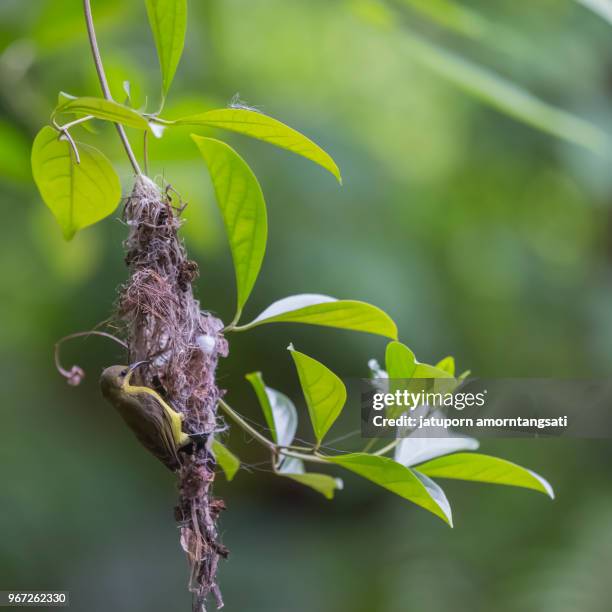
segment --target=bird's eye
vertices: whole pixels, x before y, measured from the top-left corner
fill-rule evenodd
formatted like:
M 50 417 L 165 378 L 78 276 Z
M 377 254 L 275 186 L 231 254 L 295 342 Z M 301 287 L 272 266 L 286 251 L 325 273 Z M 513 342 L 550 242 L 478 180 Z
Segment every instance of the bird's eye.
M 125 377 L 127 375 L 128 371 L 128 369 L 124 369 L 120 372 L 120 376 L 123 377 Z

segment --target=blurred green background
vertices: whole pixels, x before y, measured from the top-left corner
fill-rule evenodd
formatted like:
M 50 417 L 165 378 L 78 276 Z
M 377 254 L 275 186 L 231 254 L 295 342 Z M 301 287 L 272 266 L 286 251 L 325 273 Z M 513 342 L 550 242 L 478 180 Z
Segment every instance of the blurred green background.
M 611 164 L 606 135 L 612 129 L 612 26 L 573 0 L 471 2 L 278 0 L 192 0 L 186 49 L 167 108 L 168 117 L 225 105 L 235 96 L 311 136 L 335 157 L 343 172 L 344 187 L 311 163 L 258 142 L 228 137 L 254 168 L 266 194 L 270 220 L 269 249 L 246 318 L 284 295 L 311 291 L 377 303 L 398 322 L 402 340 L 429 363 L 450 353 L 479 376 L 602 377 L 612 367 Z M 52 346 L 64 334 L 89 329 L 110 315 L 117 287 L 125 280 L 121 244 L 126 230 L 114 216 L 67 243 L 33 187 L 29 166 L 29 143 L 49 116 L 60 89 L 75 95 L 99 95 L 78 0 L 2 0 L 0 7 L 0 167 L 2 214 L 0 306 L 2 413 L 0 452 L 0 589 L 67 589 L 77 612 L 188 610 L 187 569 L 172 516 L 175 491 L 172 477 L 140 447 L 98 393 L 96 379 L 102 368 L 123 358 L 114 345 L 98 338 L 71 344 L 65 362 L 81 364 L 89 375 L 79 389 L 69 388 L 53 369 Z M 605 441 L 484 441 L 481 448 L 537 470 L 554 484 L 557 501 L 527 491 L 459 482 L 442 483 L 453 505 L 456 527 L 452 530 L 428 513 L 350 475 L 333 503 L 260 469 L 264 454 L 236 431 L 230 443 L 253 468 L 241 471 L 229 486 L 220 475 L 215 491 L 228 502 L 220 528 L 231 555 L 219 572 L 228 610 L 277 612 L 522 611 L 609 611 L 612 552 L 611 445 Z M 369 357 L 383 358 L 384 340 L 343 331 L 293 326 L 269 326 L 231 337 L 231 356 L 220 365 L 219 380 L 233 406 L 252 419 L 260 416 L 243 374 L 261 368 L 268 383 L 298 399 L 297 378 L 284 347 L 290 342 L 346 377 L 366 376 Z M 235 302 L 231 262 L 205 169 L 185 130 L 152 143 L 152 175 L 166 177 L 188 201 L 184 238 L 201 269 L 198 290 L 203 306 L 227 320 Z M 158 104 L 159 71 L 142 1 L 94 0 L 93 5 L 103 55 L 116 98 L 123 100 L 122 82 L 129 79 L 134 96 L 152 109 Z M 118 165 L 126 195 L 130 188 L 130 173 L 113 129 L 102 125 L 96 136 L 75 130 L 76 137 L 97 142 Z

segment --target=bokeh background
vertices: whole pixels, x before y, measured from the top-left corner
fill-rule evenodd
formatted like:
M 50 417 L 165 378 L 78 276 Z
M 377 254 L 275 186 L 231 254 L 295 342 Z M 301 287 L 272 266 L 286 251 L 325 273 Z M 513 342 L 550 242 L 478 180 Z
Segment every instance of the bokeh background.
M 376 302 L 396 319 L 403 339 L 424 362 L 455 354 L 460 367 L 482 376 L 603 377 L 612 367 L 612 176 L 608 140 L 612 125 L 612 25 L 573 0 L 466 2 L 279 0 L 192 0 L 186 50 L 166 109 L 168 118 L 225 105 L 235 96 L 311 136 L 333 155 L 343 171 L 344 187 L 315 165 L 262 143 L 227 135 L 256 171 L 269 204 L 270 232 L 267 256 L 246 315 L 254 315 L 274 300 L 293 293 L 315 292 Z M 125 230 L 115 215 L 67 243 L 33 187 L 29 164 L 29 143 L 49 116 L 60 90 L 76 95 L 99 95 L 85 36 L 80 3 L 75 0 L 2 0 L 0 7 L 0 137 L 1 261 L 0 589 L 70 589 L 73 609 L 80 612 L 188 610 L 187 569 L 172 518 L 174 479 L 142 450 L 98 393 L 96 379 L 102 368 L 123 358 L 114 345 L 99 339 L 75 342 L 66 350 L 65 361 L 82 365 L 89 374 L 80 388 L 69 388 L 53 369 L 52 346 L 64 334 L 89 329 L 110 316 L 117 286 L 125 279 L 121 245 Z M 231 556 L 219 572 L 228 610 L 277 612 L 522 611 L 609 611 L 612 552 L 611 442 L 591 440 L 483 441 L 482 449 L 536 469 L 556 486 L 556 502 L 529 491 L 461 482 L 443 483 L 454 508 L 456 526 L 452 531 L 432 515 L 350 475 L 334 502 L 262 471 L 264 455 L 238 431 L 230 443 L 251 467 L 228 485 L 220 475 L 215 491 L 228 502 L 221 526 Z M 252 419 L 259 418 L 255 397 L 242 376 L 260 368 L 269 384 L 299 400 L 296 376 L 285 349 L 290 340 L 343 376 L 365 376 L 367 359 L 384 357 L 383 339 L 329 329 L 271 325 L 231 338 L 231 356 L 220 365 L 219 379 L 234 407 Z M 234 304 L 234 282 L 229 254 L 204 167 L 185 130 L 152 143 L 152 175 L 165 177 L 188 199 L 184 240 L 201 267 L 198 291 L 203 305 L 227 320 Z M 143 5 L 139 0 L 94 0 L 94 10 L 102 52 L 117 100 L 123 100 L 122 81 L 130 80 L 133 97 L 153 109 L 159 102 L 158 67 Z M 112 128 L 99 125 L 98 135 L 75 131 L 75 137 L 96 142 L 117 164 L 127 194 L 131 176 Z

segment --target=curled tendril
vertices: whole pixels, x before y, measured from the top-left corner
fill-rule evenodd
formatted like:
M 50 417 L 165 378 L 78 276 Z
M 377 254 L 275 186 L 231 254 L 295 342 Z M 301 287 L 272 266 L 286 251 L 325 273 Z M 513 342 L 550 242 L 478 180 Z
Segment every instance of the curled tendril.
M 69 385 L 77 387 L 85 376 L 84 370 L 79 365 L 74 365 L 68 370 L 61 365 L 60 354 L 60 347 L 64 342 L 81 337 L 87 337 L 94 335 L 104 337 L 113 340 L 127 350 L 128 348 L 126 343 L 110 333 L 100 331 L 92 330 L 90 331 L 73 333 L 63 337 L 55 344 L 54 355 L 55 366 L 58 371 L 66 380 Z

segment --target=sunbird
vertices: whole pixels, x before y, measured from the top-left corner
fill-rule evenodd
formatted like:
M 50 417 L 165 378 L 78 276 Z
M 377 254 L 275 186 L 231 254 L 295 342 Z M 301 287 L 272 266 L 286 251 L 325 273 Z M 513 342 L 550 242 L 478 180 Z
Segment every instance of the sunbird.
M 130 381 L 134 370 L 145 362 L 139 362 L 130 366 L 114 365 L 105 369 L 101 375 L 100 382 L 102 394 L 116 409 L 144 447 L 154 455 L 172 471 L 177 470 L 181 464 L 178 451 L 200 438 L 201 434 L 187 435 L 182 429 L 184 416 L 175 410 L 154 390 L 148 387 L 131 385 Z

